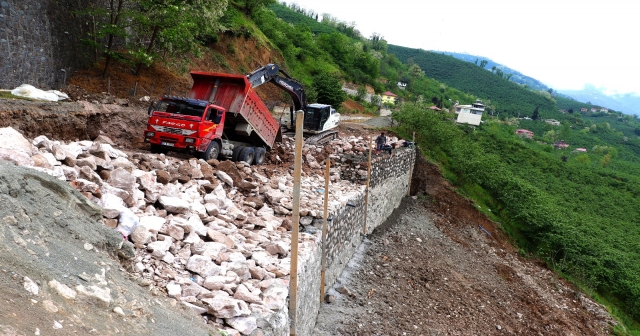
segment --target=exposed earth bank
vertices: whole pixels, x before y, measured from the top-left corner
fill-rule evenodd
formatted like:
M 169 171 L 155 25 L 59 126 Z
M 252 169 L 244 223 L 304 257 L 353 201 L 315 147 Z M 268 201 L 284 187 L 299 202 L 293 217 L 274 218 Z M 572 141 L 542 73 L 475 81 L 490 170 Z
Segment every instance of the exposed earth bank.
M 316 335 L 583 335 L 609 335 L 613 322 L 606 311 L 537 261 L 520 257 L 517 252 L 501 235 L 495 224 L 474 208 L 473 204 L 456 193 L 440 175 L 436 167 L 423 160 L 418 162 L 412 191 L 422 193 L 417 199 L 407 198 L 385 223 L 370 235 L 329 294 L 335 302 L 322 305 L 315 331 Z

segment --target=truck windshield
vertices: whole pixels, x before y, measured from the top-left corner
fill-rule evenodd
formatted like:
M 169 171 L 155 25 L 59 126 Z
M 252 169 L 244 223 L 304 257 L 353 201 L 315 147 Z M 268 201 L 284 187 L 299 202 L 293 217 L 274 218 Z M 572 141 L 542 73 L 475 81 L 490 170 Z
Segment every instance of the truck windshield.
M 203 114 L 206 106 L 201 106 L 184 102 L 170 101 L 159 101 L 156 107 L 156 111 L 191 116 L 197 117 L 201 117 Z

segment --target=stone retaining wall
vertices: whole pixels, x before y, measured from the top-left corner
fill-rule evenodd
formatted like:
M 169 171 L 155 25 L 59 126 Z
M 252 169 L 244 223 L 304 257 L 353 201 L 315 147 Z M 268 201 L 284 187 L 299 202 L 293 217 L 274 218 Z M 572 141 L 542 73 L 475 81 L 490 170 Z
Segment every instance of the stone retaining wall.
M 21 0 L 0 0 L 0 74 L 0 89 L 12 89 L 21 84 L 30 84 L 40 88 L 59 88 L 65 85 L 71 71 L 76 70 L 90 62 L 90 50 L 81 43 L 81 39 L 86 36 L 89 26 L 85 19 L 73 14 L 73 11 L 81 10 L 97 0 L 33 0 L 29 1 Z
M 415 163 L 415 150 L 404 148 L 393 151 L 392 155 L 384 154 L 374 157 L 372 164 L 369 203 L 367 218 L 367 234 L 372 232 L 385 221 L 388 217 L 400 204 L 401 200 L 407 193 L 409 186 L 409 167 Z M 325 292 L 334 284 L 362 241 L 365 215 L 365 192 L 363 191 L 348 201 L 352 206 L 345 206 L 338 210 L 336 214 L 331 214 L 333 221 L 329 222 L 327 237 L 327 259 L 325 279 Z M 321 257 L 321 232 L 317 232 L 316 248 L 299 259 L 298 282 L 298 290 L 297 335 L 310 335 L 315 325 L 316 319 L 320 305 Z

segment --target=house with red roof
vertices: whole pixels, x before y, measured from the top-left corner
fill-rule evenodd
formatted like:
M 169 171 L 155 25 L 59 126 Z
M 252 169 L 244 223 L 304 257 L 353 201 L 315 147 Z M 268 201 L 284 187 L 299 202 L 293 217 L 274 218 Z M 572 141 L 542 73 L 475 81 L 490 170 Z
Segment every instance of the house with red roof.
M 517 129 L 516 131 L 515 129 L 515 134 L 526 138 L 533 139 L 534 135 L 534 132 L 524 129 Z
M 398 96 L 395 94 L 389 91 L 387 91 L 381 94 L 381 99 L 383 104 L 388 103 L 393 105 L 397 102 Z
M 554 145 L 555 148 L 558 149 L 565 149 L 569 147 L 570 145 L 565 142 L 564 140 L 560 140 L 559 142 L 555 142 Z

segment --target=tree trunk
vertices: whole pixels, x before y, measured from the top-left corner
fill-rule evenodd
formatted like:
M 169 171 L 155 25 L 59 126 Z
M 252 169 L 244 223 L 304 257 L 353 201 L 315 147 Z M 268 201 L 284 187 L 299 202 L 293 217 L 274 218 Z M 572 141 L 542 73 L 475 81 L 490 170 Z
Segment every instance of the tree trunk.
M 147 47 L 146 52 L 147 56 L 151 51 L 158 36 L 160 31 L 160 27 L 156 25 L 154 28 L 151 39 Z M 137 63 L 135 75 L 137 76 L 139 75 L 143 65 L 142 61 Z
M 108 69 L 110 65 L 112 58 L 111 54 L 113 46 L 114 34 L 110 32 L 108 39 L 106 55 L 105 65 L 102 76 L 104 79 L 108 73 Z M 111 0 L 110 3 L 111 12 L 110 14 L 111 18 L 110 22 L 112 26 L 117 26 L 119 21 L 122 8 L 124 0 L 118 0 L 118 6 L 114 13 L 113 5 L 115 0 Z

